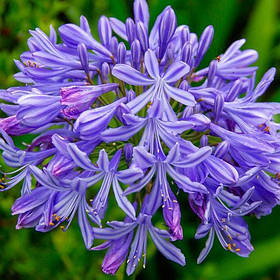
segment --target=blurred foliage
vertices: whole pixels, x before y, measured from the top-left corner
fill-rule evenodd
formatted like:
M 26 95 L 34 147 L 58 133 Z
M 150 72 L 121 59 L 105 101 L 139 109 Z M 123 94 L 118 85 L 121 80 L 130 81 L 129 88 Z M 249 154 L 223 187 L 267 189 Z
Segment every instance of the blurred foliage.
M 15 230 L 16 218 L 11 216 L 10 208 L 18 194 L 18 189 L 7 193 L 1 193 L 0 204 L 0 279 L 7 280 L 23 279 L 34 280 L 56 279 L 63 280 L 72 279 L 76 280 L 123 279 L 125 266 L 122 266 L 115 277 L 104 275 L 101 271 L 103 252 L 89 252 L 85 249 L 79 229 L 75 221 L 66 234 L 58 229 L 44 235 L 31 229 Z M 251 217 L 247 217 L 252 236 L 252 241 L 256 249 L 248 259 L 240 258 L 226 251 L 216 242 L 209 256 L 203 264 L 197 266 L 196 259 L 205 242 L 192 239 L 199 221 L 188 209 L 186 196 L 182 195 L 182 217 L 185 241 L 176 243 L 185 254 L 187 259 L 187 266 L 182 268 L 164 259 L 155 249 L 153 244 L 149 243 L 148 252 L 147 268 L 139 273 L 135 279 L 222 280 L 269 280 L 280 279 L 280 217 L 280 208 L 274 209 L 273 214 L 260 220 Z M 172 5 L 177 14 L 179 24 L 188 24 L 193 32 L 200 34 L 207 25 L 212 24 L 215 29 L 215 36 L 214 41 L 207 55 L 203 61 L 204 64 L 224 51 L 229 44 L 235 40 L 243 37 L 247 38 L 246 48 L 255 48 L 259 53 L 259 70 L 258 79 L 271 66 L 278 67 L 280 63 L 280 0 L 150 0 L 151 20 L 155 19 L 157 14 L 167 5 Z M 133 0 L 59 0 L 0 0 L 0 80 L 1 88 L 7 88 L 18 84 L 12 77 L 17 70 L 13 62 L 27 48 L 26 41 L 29 36 L 28 30 L 39 26 L 43 31 L 48 32 L 50 23 L 56 28 L 61 24 L 68 22 L 78 23 L 81 13 L 87 17 L 91 25 L 93 34 L 97 33 L 97 22 L 100 15 L 115 16 L 123 20 L 132 13 Z M 272 101 L 280 101 L 279 73 L 264 99 Z M 118 217 L 119 211 L 111 211 L 111 218 Z

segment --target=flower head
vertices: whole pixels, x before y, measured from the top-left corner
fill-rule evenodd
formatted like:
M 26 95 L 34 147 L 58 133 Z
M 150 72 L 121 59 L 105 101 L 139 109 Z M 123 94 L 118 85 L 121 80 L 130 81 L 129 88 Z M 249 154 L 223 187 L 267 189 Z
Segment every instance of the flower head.
M 181 211 L 194 211 L 200 223 L 194 238 L 199 239 L 208 236 L 205 247 L 198 258 L 198 263 L 202 262 L 210 252 L 216 236 L 224 249 L 246 258 L 253 250 L 248 227 L 244 219 L 247 214 L 259 218 L 270 213 L 280 200 L 280 164 L 279 126 L 273 116 L 280 113 L 280 104 L 257 101 L 274 79 L 275 69 L 269 69 L 259 83 L 255 85 L 257 52 L 253 50 L 242 50 L 245 40 L 238 40 L 204 68 L 199 67 L 214 37 L 214 28 L 208 25 L 199 37 L 190 31 L 187 25 L 178 26 L 175 12 L 169 5 L 160 13 L 152 27 L 147 0 L 135 0 L 133 6 L 134 18 L 129 18 L 124 22 L 112 17 L 101 16 L 98 22 L 99 40 L 93 37 L 88 22 L 82 15 L 79 24 L 65 24 L 59 27 L 60 43 L 51 25 L 49 37 L 38 28 L 30 32 L 31 36 L 28 41 L 29 50 L 23 53 L 15 62 L 20 72 L 14 77 L 25 85 L 0 91 L 0 98 L 6 102 L 0 105 L 0 109 L 8 116 L 0 119 L 0 147 L 5 164 L 16 169 L 9 173 L 1 172 L 0 189 L 4 191 L 15 187 L 22 181 L 21 195 L 12 206 L 12 215 L 19 215 L 16 228 L 34 227 L 37 231 L 46 232 L 59 226 L 66 230 L 76 216 L 87 249 L 98 250 L 108 249 L 101 268 L 106 274 L 115 274 L 122 264 L 126 262 L 126 273 L 131 275 L 142 260 L 146 267 L 147 241 L 149 237 L 160 252 L 168 259 L 182 265 L 186 262 L 183 253 L 171 242 L 183 239 L 184 230 L 181 224 Z M 24 144 L 22 149 L 16 147 L 9 135 L 25 135 L 30 133 L 30 142 Z M 113 213 L 126 216 L 119 221 L 103 222 L 112 218 L 112 208 L 122 209 Z M 95 240 L 104 240 L 103 244 L 92 247 Z M 156 227 L 163 224 L 164 229 Z

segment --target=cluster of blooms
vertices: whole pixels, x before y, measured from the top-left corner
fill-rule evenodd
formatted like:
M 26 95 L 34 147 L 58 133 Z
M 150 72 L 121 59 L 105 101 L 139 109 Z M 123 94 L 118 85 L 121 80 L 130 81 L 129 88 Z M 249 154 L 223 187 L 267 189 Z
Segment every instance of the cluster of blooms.
M 66 24 L 59 27 L 60 43 L 52 26 L 48 36 L 38 28 L 32 31 L 28 43 L 29 51 L 23 53 L 15 62 L 20 71 L 14 77 L 25 85 L 0 91 L 0 98 L 5 101 L 0 107 L 9 116 L 0 120 L 1 137 L 0 146 L 5 163 L 17 170 L 5 174 L 1 182 L 1 190 L 7 190 L 22 182 L 21 194 L 12 207 L 12 215 L 18 215 L 17 229 L 33 227 L 38 231 L 47 232 L 59 226 L 66 231 L 76 214 L 86 248 L 92 250 L 108 249 L 102 266 L 103 272 L 114 274 L 127 259 L 127 275 L 132 274 L 143 257 L 143 267 L 146 261 L 147 235 L 166 258 L 185 266 L 185 256 L 171 242 L 183 238 L 180 207 L 177 198 L 180 190 L 187 193 L 188 198 L 186 202 L 201 221 L 195 236 L 196 240 L 208 236 L 205 247 L 198 258 L 198 263 L 202 262 L 209 252 L 216 236 L 224 248 L 242 257 L 248 256 L 253 249 L 248 228 L 243 216 L 250 214 L 259 217 L 270 214 L 273 207 L 279 203 L 280 195 L 279 177 L 280 157 L 279 124 L 274 122 L 273 115 L 280 113 L 280 103 L 256 103 L 256 99 L 264 93 L 274 78 L 275 69 L 270 69 L 255 87 L 255 67 L 251 66 L 257 59 L 257 52 L 253 50 L 240 50 L 245 40 L 236 41 L 222 54 L 212 61 L 207 68 L 198 70 L 199 65 L 211 43 L 214 31 L 212 26 L 208 26 L 199 38 L 185 25 L 177 26 L 175 13 L 171 7 L 167 6 L 157 18 L 152 28 L 149 28 L 149 12 L 146 0 L 134 0 L 134 19 L 128 18 L 124 23 L 115 18 L 101 17 L 98 22 L 99 42 L 92 37 L 87 20 L 82 15 L 80 25 Z M 115 202 L 125 215 L 124 220 L 105 223 L 108 201 Z M 10 136 L 33 134 L 33 140 L 22 150 L 15 146 Z M 156 212 L 162 213 L 165 229 L 155 228 L 152 218 Z M 101 245 L 93 247 L 94 240 L 105 240 Z

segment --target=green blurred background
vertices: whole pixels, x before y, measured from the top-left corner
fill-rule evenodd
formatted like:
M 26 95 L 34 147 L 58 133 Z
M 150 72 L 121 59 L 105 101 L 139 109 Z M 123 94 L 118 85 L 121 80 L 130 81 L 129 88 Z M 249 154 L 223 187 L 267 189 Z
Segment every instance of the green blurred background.
M 122 266 L 116 276 L 106 276 L 101 271 L 101 265 L 104 252 L 95 253 L 86 251 L 77 224 L 73 223 L 67 233 L 57 230 L 47 234 L 42 234 L 29 229 L 15 231 L 16 218 L 11 216 L 10 209 L 13 202 L 18 195 L 19 189 L 15 189 L 7 193 L 0 193 L 0 280 L 35 279 L 57 279 L 61 280 L 72 279 L 76 280 L 83 279 L 124 279 L 124 266 Z M 274 209 L 273 214 L 260 220 L 250 217 L 246 218 L 249 224 L 255 250 L 248 259 L 243 259 L 223 250 L 217 241 L 204 264 L 196 265 L 196 259 L 206 240 L 197 241 L 192 239 L 199 221 L 186 207 L 182 207 L 182 216 L 184 231 L 184 241 L 177 243 L 187 257 L 187 266 L 182 268 L 165 260 L 155 249 L 153 245 L 149 245 L 147 268 L 138 272 L 136 279 L 146 279 L 211 280 L 280 279 L 280 207 Z M 246 48 L 255 48 L 259 53 L 258 70 L 258 79 L 271 66 L 279 67 L 280 63 L 280 0 L 149 0 L 152 22 L 161 10 L 167 5 L 172 5 L 177 14 L 179 24 L 188 24 L 193 32 L 200 34 L 207 25 L 212 24 L 215 29 L 214 41 L 203 63 L 213 59 L 225 50 L 228 45 L 236 39 L 247 38 Z M 79 23 L 79 17 L 82 13 L 87 17 L 91 25 L 93 33 L 96 37 L 98 17 L 103 14 L 123 19 L 132 14 L 132 0 L 72 0 L 68 1 L 50 0 L 0 0 L 0 79 L 1 89 L 17 85 L 12 75 L 17 71 L 13 61 L 27 48 L 26 41 L 29 36 L 28 30 L 39 26 L 46 33 L 51 23 L 56 29 L 60 24 L 68 22 Z M 280 101 L 279 73 L 263 100 Z M 180 199 L 186 201 L 186 195 Z

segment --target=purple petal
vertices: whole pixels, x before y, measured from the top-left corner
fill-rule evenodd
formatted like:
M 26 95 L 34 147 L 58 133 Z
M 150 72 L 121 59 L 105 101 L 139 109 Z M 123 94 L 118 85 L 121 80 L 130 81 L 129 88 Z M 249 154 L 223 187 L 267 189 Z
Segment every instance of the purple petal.
M 120 238 L 127 234 L 128 234 L 133 231 L 133 230 L 137 225 L 137 223 L 133 222 L 129 223 L 124 223 L 122 227 L 116 228 L 115 229 L 109 228 L 93 228 L 94 231 L 94 235 L 96 239 L 109 240 L 115 240 Z
M 151 86 L 149 89 L 138 96 L 128 103 L 127 102 L 127 107 L 130 109 L 133 114 L 135 114 L 141 110 L 147 103 L 151 101 L 155 91 L 155 86 Z
M 241 47 L 245 44 L 246 40 L 245 39 L 242 39 L 238 40 L 231 44 L 223 55 L 222 58 L 223 61 L 225 62 L 232 57 L 232 56 L 238 52 Z
M 104 46 L 109 47 L 112 35 L 112 31 L 110 23 L 107 17 L 103 16 L 101 16 L 98 22 L 98 27 L 99 37 L 101 42 Z
M 156 161 L 155 156 L 147 152 L 143 146 L 137 146 L 139 147 L 135 147 L 133 151 L 133 160 L 137 165 L 138 166 L 142 169 L 148 168 L 149 167 L 153 165 Z
M 34 166 L 29 166 L 30 169 L 33 175 L 38 182 L 43 186 L 52 190 L 61 191 L 65 190 L 69 190 L 69 187 L 68 189 L 62 186 L 59 186 L 57 185 L 49 179 L 49 178 L 43 171 L 38 168 Z
M 59 27 L 59 32 L 62 39 L 65 43 L 71 46 L 75 46 L 76 47 L 79 43 L 83 43 L 85 44 L 87 48 L 91 49 L 97 53 L 105 56 L 106 57 L 112 57 L 112 53 L 103 46 L 93 38 L 93 37 L 78 26 L 73 24 L 65 24 Z
M 164 11 L 161 16 L 161 19 L 159 25 L 159 48 L 160 46 L 159 53 L 159 59 L 163 58 L 164 55 L 168 44 L 170 40 L 174 34 L 177 26 L 177 21 L 176 16 L 174 11 L 171 7 L 167 7 Z
M 167 241 L 155 231 L 153 227 L 149 227 L 149 232 L 153 241 L 157 248 L 166 258 L 179 264 L 183 266 L 186 264 L 184 255 L 182 254 L 181 250 L 175 247 L 174 245 Z
M 146 76 L 140 72 L 129 66 L 125 64 L 118 64 L 113 68 L 112 73 L 113 75 L 119 79 L 129 84 L 134 85 L 149 85 L 153 84 L 154 81 Z
M 145 52 L 148 48 L 148 35 L 147 30 L 142 22 L 137 22 L 136 25 L 136 31 L 137 37 L 140 43 L 142 51 Z
M 169 163 L 170 164 L 175 163 L 173 162 L 178 162 L 180 158 L 180 147 L 178 143 L 176 143 L 170 150 L 167 157 L 166 156 L 165 162 Z
M 166 95 L 183 104 L 189 106 L 194 106 L 196 103 L 194 98 L 193 95 L 188 92 L 178 88 L 173 87 L 165 83 L 164 88 Z
M 167 171 L 170 176 L 175 180 L 180 188 L 185 192 L 193 193 L 197 192 L 208 193 L 208 191 L 205 186 L 197 182 L 193 182 L 187 177 L 174 170 L 171 166 L 167 166 Z
M 126 33 L 126 28 L 124 23 L 119 20 L 115 18 L 111 17 L 112 18 L 109 18 L 111 26 L 114 32 L 118 35 L 123 39 L 127 41 L 128 39 Z
M 159 77 L 159 67 L 157 58 L 155 54 L 152 50 L 149 49 L 145 54 L 144 59 L 145 65 L 147 69 L 147 71 L 152 78 L 155 79 L 158 77 Z
M 160 120 L 158 121 L 161 127 L 166 130 L 174 133 L 175 134 L 180 134 L 184 132 L 193 128 L 194 127 L 194 123 L 190 121 L 174 121 L 176 122 L 168 121 L 162 121 Z
M 86 47 L 85 44 L 81 43 L 80 43 L 77 48 L 77 50 L 81 63 L 82 66 L 86 73 L 90 72 L 89 71 L 89 65 L 88 60 L 89 62 L 88 52 Z
M 108 142 L 121 141 L 127 141 L 139 131 L 142 129 L 145 124 L 145 122 L 142 122 L 142 123 L 135 124 L 137 125 L 124 126 L 117 128 L 110 128 L 101 133 L 101 136 L 102 140 L 108 143 Z
M 167 69 L 163 76 L 163 79 L 168 83 L 175 83 L 178 81 L 185 75 L 190 71 L 190 67 L 185 63 L 181 61 L 179 61 L 170 65 Z
M 199 264 L 202 263 L 205 258 L 206 258 L 210 251 L 213 246 L 214 239 L 215 233 L 214 235 L 214 231 L 215 230 L 211 229 L 210 230 L 209 236 L 206 242 L 205 247 L 201 252 L 197 260 L 198 265 Z
M 129 44 L 131 45 L 132 43 L 135 39 L 135 24 L 133 20 L 134 19 L 128 18 L 127 18 L 126 22 L 125 26 L 126 24 L 126 32 L 128 39 Z
M 213 178 L 219 182 L 219 183 L 230 184 L 237 182 L 239 177 L 238 173 L 234 167 L 221 159 L 214 157 L 215 156 L 211 156 L 206 160 L 205 165 Z
M 109 160 L 108 155 L 104 149 L 102 149 L 99 153 L 99 157 L 97 163 L 98 166 L 103 170 L 107 172 L 108 170 L 109 172 Z
M 173 162 L 172 164 L 177 167 L 183 168 L 187 168 L 192 167 L 199 164 L 204 161 L 210 156 L 212 152 L 212 148 L 208 146 L 207 146 L 199 149 L 198 151 L 188 155 L 188 156 L 182 158 L 182 160 L 177 162 Z
M 91 171 L 96 170 L 96 168 L 91 162 L 86 153 L 80 150 L 75 143 L 71 143 L 67 145 L 67 151 L 73 160 L 77 165 L 85 170 L 89 170 Z
M 135 0 L 133 6 L 135 22 L 143 22 L 147 30 L 148 30 L 149 20 L 149 10 L 148 5 L 146 1 L 147 0 Z
M 208 49 L 211 44 L 213 38 L 214 32 L 213 26 L 209 26 L 207 27 L 206 27 L 201 36 L 199 42 L 197 53 L 196 57 L 195 66 L 198 66 Z
M 115 197 L 116 200 L 118 205 L 127 215 L 129 217 L 134 220 L 135 218 L 135 210 L 133 206 L 129 201 L 123 194 L 123 191 L 120 186 L 116 177 L 114 177 L 113 182 L 113 189 Z
M 86 203 L 85 198 L 83 198 L 78 208 L 78 221 L 79 225 L 84 241 L 85 245 L 87 249 L 90 249 L 92 245 L 94 237 L 92 226 L 90 224 L 86 215 Z
M 139 40 L 136 39 L 132 42 L 131 47 L 131 55 L 132 63 L 135 69 L 140 70 L 141 60 L 142 54 L 141 50 L 141 46 Z
M 126 195 L 136 192 L 138 192 L 148 184 L 151 180 L 153 176 L 154 175 L 156 170 L 156 166 L 154 165 L 146 175 L 139 182 L 128 187 L 123 194 Z
M 80 18 L 80 27 L 86 32 L 90 34 L 91 32 L 89 24 L 85 16 L 82 15 Z
M 51 193 L 51 190 L 41 187 L 42 188 L 37 188 L 35 189 L 29 194 L 24 195 L 16 200 L 13 205 L 12 208 L 12 215 L 16 215 L 19 214 L 24 213 L 37 207 L 40 205 L 45 203 L 48 199 Z
M 117 174 L 117 176 L 118 180 L 127 185 L 129 185 L 133 183 L 137 180 L 141 178 L 143 176 L 143 172 L 141 169 L 133 167 L 131 167 L 128 169 L 119 171 Z

